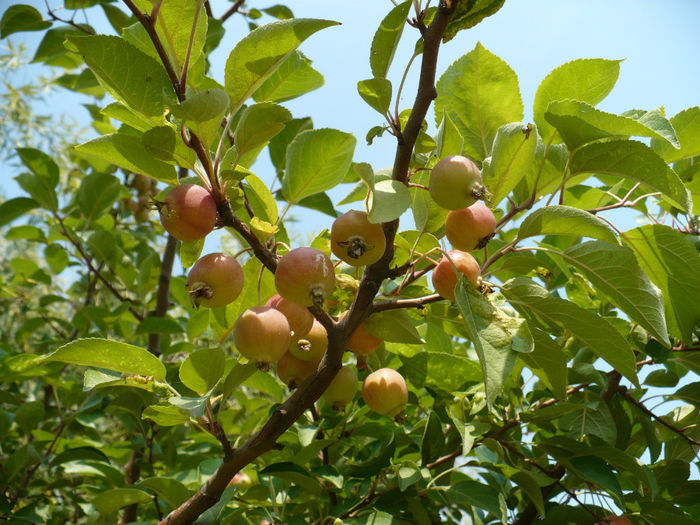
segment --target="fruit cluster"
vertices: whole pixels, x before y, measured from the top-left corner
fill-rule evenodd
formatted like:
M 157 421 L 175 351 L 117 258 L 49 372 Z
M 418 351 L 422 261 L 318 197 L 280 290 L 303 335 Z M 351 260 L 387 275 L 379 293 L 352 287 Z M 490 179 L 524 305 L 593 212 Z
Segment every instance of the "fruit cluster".
M 299 386 L 316 371 L 328 347 L 328 333 L 308 307 L 323 308 L 336 285 L 335 267 L 329 257 L 322 251 L 309 247 L 300 247 L 288 251 L 279 259 L 275 273 L 276 294 L 264 305 L 249 308 L 240 315 L 233 328 L 233 341 L 238 352 L 263 370 L 276 363 L 278 377 L 291 388 Z M 454 290 L 461 272 L 477 287 L 481 287 L 480 266 L 469 251 L 485 246 L 496 228 L 496 221 L 490 209 L 479 201 L 485 194 L 478 168 L 466 157 L 454 156 L 441 159 L 432 170 L 429 189 L 431 197 L 438 205 L 450 209 L 445 224 L 447 238 L 455 249 L 447 252 L 433 270 L 432 281 L 436 292 L 445 299 L 455 300 Z M 210 192 L 199 185 L 182 184 L 169 191 L 162 202 L 156 203 L 163 226 L 175 239 L 193 241 L 203 238 L 215 228 L 217 223 L 217 206 Z M 222 253 L 210 253 L 200 258 L 190 270 L 185 284 L 195 307 L 221 308 L 236 300 L 244 286 L 244 272 L 235 258 Z M 380 260 L 386 252 L 386 238 L 382 225 L 370 223 L 367 212 L 352 210 L 335 219 L 330 234 L 331 252 L 342 261 L 354 267 L 370 265 Z M 381 368 L 366 375 L 361 393 L 366 404 L 378 413 L 392 417 L 401 416 L 408 401 L 408 391 L 404 378 L 396 370 Z M 357 367 L 344 365 L 323 394 L 327 402 L 340 409 L 355 398 L 358 383 Z M 365 358 L 381 345 L 382 341 L 360 324 L 348 338 L 345 348 L 357 355 L 358 367 L 366 366 Z M 347 311 L 339 315 L 341 321 Z

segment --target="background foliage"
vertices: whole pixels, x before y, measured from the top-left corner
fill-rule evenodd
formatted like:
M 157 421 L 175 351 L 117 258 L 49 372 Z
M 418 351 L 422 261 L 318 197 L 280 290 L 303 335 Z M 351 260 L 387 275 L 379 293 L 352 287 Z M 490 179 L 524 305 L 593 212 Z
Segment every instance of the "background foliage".
M 620 61 L 577 58 L 544 77 L 533 100 L 522 100 L 516 72 L 480 43 L 437 75 L 434 113 L 425 115 L 432 100 L 432 79 L 421 74 L 415 106 L 399 108 L 400 79 L 387 74 L 400 38 L 416 40 L 416 62 L 429 72 L 438 45 L 497 11 L 504 2 L 458 1 L 453 12 L 444 3 L 423 13 L 410 1 L 387 10 L 368 52 L 372 79 L 349 73 L 361 97 L 387 121 L 360 138 L 338 129 L 316 128 L 304 114 L 294 115 L 283 103 L 318 89 L 324 78 L 297 46 L 336 22 L 295 18 L 288 7 L 235 4 L 215 17 L 206 2 L 163 0 L 154 14 L 152 2 L 67 2 L 66 18 L 17 3 L 7 9 L 0 22 L 2 39 L 21 31 L 40 31 L 43 38 L 34 58 L 60 73 L 19 86 L 3 100 L 2 153 L 16 155 L 24 170 L 15 178 L 23 193 L 0 203 L 3 233 L 0 428 L 2 517 L 17 523 L 179 522 L 178 511 L 201 496 L 201 486 L 227 477 L 197 523 L 368 523 L 533 523 L 593 523 L 611 514 L 624 514 L 634 523 L 700 522 L 695 464 L 698 444 L 700 280 L 698 222 L 700 107 L 669 116 L 659 107 L 613 114 L 595 108 L 616 85 Z M 292 397 L 273 372 L 258 371 L 234 350 L 229 335 L 240 312 L 274 294 L 272 242 L 297 240 L 287 210 L 301 205 L 327 213 L 329 227 L 341 204 L 351 204 L 391 227 L 402 221 L 384 260 L 360 274 L 343 265 L 327 311 L 335 318 L 355 302 L 357 313 L 336 328 L 325 371 Z M 247 282 L 240 298 L 225 308 L 193 310 L 180 275 L 171 275 L 174 254 L 186 268 L 198 259 L 204 243 L 167 240 L 149 203 L 171 185 L 197 177 L 219 182 L 230 205 L 223 219 L 231 253 L 252 243 L 256 251 L 241 257 Z M 439 299 L 429 285 L 430 253 L 444 244 L 444 214 L 423 188 L 436 161 L 452 154 L 466 154 L 480 165 L 500 231 L 478 255 L 488 287 L 482 294 L 462 281 L 455 304 Z M 408 381 L 410 397 L 404 421 L 373 415 L 359 395 L 340 413 L 316 398 L 340 361 L 348 326 L 372 312 L 365 325 L 385 342 L 369 359 L 370 368 L 397 368 Z M 31 101 L 52 84 L 84 94 L 97 138 L 79 144 L 71 126 L 43 121 L 31 113 Z M 397 159 L 391 171 L 352 161 L 358 139 L 371 141 L 384 134 L 398 135 Z M 100 36 L 73 16 L 86 6 L 108 18 L 114 34 Z M 224 42 L 231 49 L 219 84 L 209 74 L 208 54 Z M 251 169 L 259 155 L 269 155 L 279 179 L 269 188 Z M 276 436 L 265 432 L 280 419 L 280 404 L 299 409 L 293 425 Z M 631 229 L 616 223 L 612 209 L 637 210 L 645 223 Z M 224 37 L 230 16 L 245 16 L 251 33 Z M 22 67 L 21 55 L 10 48 L 2 74 Z M 310 244 L 330 253 L 328 231 L 323 229 Z M 379 274 L 383 283 L 373 303 L 366 284 Z M 337 204 L 325 193 L 343 183 L 347 196 Z M 242 457 L 260 441 L 265 453 Z M 523 122 L 525 105 L 532 107 L 533 123 Z

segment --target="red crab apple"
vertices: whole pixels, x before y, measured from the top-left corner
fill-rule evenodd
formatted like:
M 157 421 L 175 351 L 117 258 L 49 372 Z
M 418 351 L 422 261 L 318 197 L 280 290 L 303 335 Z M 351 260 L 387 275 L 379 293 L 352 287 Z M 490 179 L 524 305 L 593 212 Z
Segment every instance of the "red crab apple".
M 216 204 L 210 192 L 201 186 L 189 184 L 184 184 L 175 187 L 168 192 L 159 208 L 161 222 L 166 231 L 178 240 L 185 241 L 193 241 L 204 237 L 214 229 L 216 223 L 217 213 Z
M 326 330 L 320 322 L 314 319 L 311 329 L 301 338 L 297 341 L 292 343 L 289 347 L 289 352 L 295 357 L 302 360 L 311 361 L 320 359 L 325 353 L 328 346 L 328 335 Z
M 446 235 L 453 248 L 464 251 L 470 251 L 485 246 L 495 230 L 496 226 L 496 220 L 494 214 L 486 205 L 479 201 L 466 208 L 459 210 L 453 210 L 448 213 L 446 218 L 445 225 Z
M 371 409 L 380 414 L 392 417 L 398 416 L 403 412 L 408 400 L 408 393 L 406 384 L 402 375 L 398 372 L 389 368 L 381 368 L 371 373 L 365 378 L 362 389 L 362 395 L 365 402 Z
M 276 294 L 267 301 L 266 305 L 278 310 L 284 314 L 288 321 L 292 332 L 292 341 L 296 341 L 308 333 L 312 326 L 315 318 L 307 308 L 282 298 L 279 294 Z
M 363 211 L 351 210 L 338 217 L 334 222 L 331 229 L 331 249 L 334 255 L 351 266 L 362 266 L 375 263 L 383 256 L 386 244 L 385 235 L 381 224 L 374 224 L 369 222 L 367 213 Z
M 439 206 L 452 210 L 458 210 L 470 206 L 483 197 L 484 189 L 482 183 L 481 174 L 477 166 L 469 159 L 459 155 L 442 158 L 432 169 L 429 184 L 429 191 L 432 198 Z
M 352 401 L 357 391 L 357 385 L 358 379 L 356 367 L 344 365 L 338 372 L 328 387 L 323 394 L 323 398 L 337 410 L 343 409 L 348 403 Z
M 604 520 L 605 522 L 610 524 L 611 525 L 633 525 L 631 521 L 627 518 L 623 516 L 617 516 L 611 515 L 613 516 L 607 516 Z
M 275 285 L 279 295 L 288 300 L 303 306 L 310 306 L 315 305 L 321 308 L 326 298 L 331 293 L 335 286 L 335 275 L 333 265 L 327 255 L 318 249 L 307 247 L 301 247 L 292 250 L 283 256 L 279 262 L 275 274 Z
M 232 302 L 239 296 L 244 284 L 244 275 L 241 266 L 234 258 L 222 253 L 211 253 L 200 258 L 192 267 L 187 277 L 186 286 L 194 305 L 212 308 L 224 306 Z
M 301 385 L 318 367 L 320 359 L 308 361 L 302 360 L 297 358 L 288 351 L 279 359 L 276 366 L 279 379 L 287 385 L 290 389 L 294 389 Z
M 432 278 L 433 287 L 438 294 L 442 297 L 449 300 L 454 301 L 455 297 L 454 289 L 458 281 L 458 277 L 452 263 L 456 266 L 457 270 L 468 278 L 477 289 L 481 285 L 480 269 L 479 264 L 470 253 L 457 250 L 452 250 L 447 253 L 452 261 L 451 263 L 447 257 L 443 257 L 437 266 L 433 269 Z
M 251 308 L 243 312 L 236 322 L 233 331 L 234 344 L 240 353 L 263 369 L 267 368 L 269 364 L 277 361 L 285 354 L 290 342 L 290 331 L 289 324 L 284 314 L 273 308 L 265 306 Z
M 356 356 L 367 356 L 377 349 L 382 344 L 382 340 L 371 334 L 365 327 L 363 322 L 357 327 L 348 340 L 346 344 L 346 350 L 353 352 Z M 347 311 L 340 315 L 339 320 L 341 320 L 347 315 Z

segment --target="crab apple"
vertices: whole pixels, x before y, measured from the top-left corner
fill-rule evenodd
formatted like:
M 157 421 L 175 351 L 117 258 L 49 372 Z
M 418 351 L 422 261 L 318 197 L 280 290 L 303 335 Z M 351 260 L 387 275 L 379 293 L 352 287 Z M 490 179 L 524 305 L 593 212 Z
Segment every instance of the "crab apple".
M 479 287 L 481 281 L 479 264 L 473 256 L 469 253 L 457 250 L 452 250 L 447 253 L 452 261 L 451 263 L 447 257 L 443 257 L 437 266 L 433 269 L 432 276 L 432 281 L 435 291 L 442 297 L 449 300 L 454 301 L 455 299 L 454 289 L 458 281 L 458 276 L 452 263 L 456 266 L 457 270 L 468 278 L 475 287 Z
M 382 344 L 382 340 L 374 336 L 365 328 L 364 323 L 360 323 L 353 333 L 351 335 L 346 344 L 346 350 L 353 352 L 356 356 L 367 356 L 377 349 Z M 339 320 L 341 320 L 347 315 L 347 311 L 340 315 Z
M 442 158 L 432 169 L 429 184 L 429 191 L 432 198 L 439 206 L 452 210 L 458 210 L 468 207 L 483 197 L 484 189 L 482 183 L 481 174 L 477 166 L 469 159 L 459 155 Z
M 495 231 L 496 225 L 496 219 L 490 208 L 481 202 L 477 202 L 466 208 L 459 210 L 453 210 L 448 213 L 445 222 L 445 227 L 446 235 L 453 248 L 464 251 L 470 251 L 475 249 L 484 247 Z
M 300 247 L 290 251 L 280 259 L 275 274 L 275 285 L 279 295 L 288 300 L 303 306 L 310 306 L 315 305 L 321 308 L 326 298 L 332 292 L 335 286 L 335 278 L 334 267 L 327 255 L 318 249 L 307 247 Z
M 287 385 L 291 389 L 297 388 L 300 385 L 317 369 L 321 359 L 306 361 L 297 358 L 288 351 L 279 359 L 276 366 L 279 379 Z
M 610 515 L 612 516 L 607 516 L 604 520 L 605 522 L 610 524 L 611 525 L 633 525 L 631 521 L 627 518 L 623 516 L 619 516 Z
M 332 404 L 333 408 L 339 410 L 344 408 L 348 403 L 352 401 L 357 391 L 357 384 L 358 380 L 357 371 L 355 367 L 343 365 L 323 394 L 323 397 L 327 402 Z
M 217 217 L 217 210 L 215 201 L 210 192 L 201 186 L 190 184 L 184 184 L 175 187 L 168 192 L 159 208 L 161 222 L 166 231 L 178 240 L 185 241 L 193 241 L 204 237 L 214 229 Z
M 311 361 L 319 359 L 324 355 L 328 346 L 328 335 L 326 329 L 318 320 L 314 319 L 311 329 L 301 338 L 297 341 L 292 343 L 289 347 L 289 352 L 297 358 L 302 360 Z
M 257 306 L 244 311 L 236 321 L 233 331 L 234 343 L 240 354 L 264 369 L 271 363 L 278 361 L 285 354 L 290 342 L 290 328 L 286 317 L 279 310 L 266 306 Z
M 314 318 L 310 311 L 306 308 L 283 298 L 278 294 L 276 294 L 267 301 L 266 305 L 276 309 L 283 313 L 287 319 L 290 325 L 292 341 L 296 341 L 309 332 L 314 322 Z
M 405 380 L 399 372 L 389 368 L 381 368 L 371 373 L 365 378 L 362 389 L 362 395 L 365 402 L 371 409 L 380 414 L 394 417 L 402 413 L 408 401 L 408 392 Z
M 194 264 L 187 277 L 186 286 L 194 305 L 212 308 L 224 306 L 232 302 L 239 296 L 244 284 L 244 275 L 241 266 L 234 258 L 222 253 L 211 253 L 202 257 Z
M 331 229 L 331 250 L 334 255 L 351 266 L 362 266 L 375 263 L 381 258 L 385 250 L 386 242 L 385 235 L 381 224 L 373 224 L 369 222 L 367 213 L 363 211 L 351 210 L 338 217 L 334 222 Z

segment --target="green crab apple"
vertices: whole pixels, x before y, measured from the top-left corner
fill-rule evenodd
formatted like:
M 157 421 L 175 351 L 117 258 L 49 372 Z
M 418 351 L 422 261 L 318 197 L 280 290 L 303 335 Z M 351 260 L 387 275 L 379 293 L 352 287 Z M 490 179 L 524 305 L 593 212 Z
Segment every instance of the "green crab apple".
M 261 369 L 267 369 L 271 363 L 276 362 L 284 355 L 290 343 L 290 328 L 286 317 L 279 310 L 266 306 L 251 307 L 242 313 L 235 323 L 233 331 L 234 344 L 241 355 L 253 362 Z
M 323 394 L 324 400 L 331 404 L 334 409 L 339 410 L 343 409 L 347 404 L 353 400 L 357 391 L 358 376 L 356 368 L 352 366 L 343 365 Z
M 276 309 L 283 313 L 287 319 L 289 323 L 291 331 L 291 338 L 293 342 L 298 340 L 309 332 L 314 322 L 314 317 L 307 308 L 285 299 L 278 294 L 274 294 L 267 302 L 266 305 Z
M 455 265 L 459 272 L 465 275 L 472 283 L 476 288 L 480 287 L 481 283 L 480 269 L 479 264 L 471 254 L 458 250 L 452 250 L 448 252 L 449 258 L 445 256 L 433 270 L 432 275 L 432 281 L 435 291 L 442 297 L 449 300 L 454 301 L 455 297 L 454 289 L 458 281 L 458 276 L 455 270 Z
M 453 210 L 448 213 L 445 222 L 445 227 L 446 235 L 453 248 L 464 251 L 470 251 L 475 249 L 484 247 L 493 235 L 497 224 L 493 212 L 483 203 L 479 201 L 466 208 L 459 210 Z
M 161 222 L 165 230 L 178 240 L 185 241 L 193 241 L 203 238 L 215 228 L 217 217 L 217 210 L 215 201 L 210 192 L 201 186 L 190 184 L 184 184 L 175 187 L 168 192 L 163 202 L 158 204 Z
M 210 253 L 200 258 L 192 267 L 187 278 L 186 287 L 193 303 L 197 307 L 202 306 L 210 308 L 221 307 L 233 302 L 239 295 L 244 285 L 244 275 L 241 266 L 234 258 L 222 253 Z
M 408 392 L 406 383 L 402 375 L 398 372 L 389 368 L 381 368 L 369 374 L 364 380 L 362 390 L 362 395 L 365 402 L 372 410 L 380 414 L 392 417 L 398 416 L 403 412 L 408 401 Z
M 317 249 L 309 247 L 300 247 L 290 251 L 280 259 L 275 274 L 275 284 L 278 294 L 286 299 L 302 306 L 314 306 L 322 307 L 325 300 L 335 288 L 335 274 L 333 264 L 325 253 Z
M 455 210 L 466 208 L 482 198 L 484 193 L 484 188 L 482 184 L 481 174 L 477 166 L 467 157 L 456 155 L 443 158 L 433 167 L 430 178 L 429 187 L 430 194 L 435 203 L 446 209 Z
M 374 224 L 369 222 L 367 213 L 363 211 L 351 210 L 338 217 L 334 222 L 331 229 L 331 250 L 334 255 L 351 266 L 362 266 L 372 264 L 378 261 L 384 253 L 386 245 L 385 235 L 381 224 Z
M 328 335 L 326 329 L 318 320 L 314 319 L 311 329 L 301 338 L 294 342 L 289 347 L 289 352 L 298 359 L 309 361 L 320 359 L 325 353 L 328 346 Z

